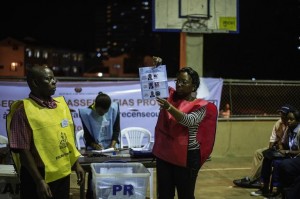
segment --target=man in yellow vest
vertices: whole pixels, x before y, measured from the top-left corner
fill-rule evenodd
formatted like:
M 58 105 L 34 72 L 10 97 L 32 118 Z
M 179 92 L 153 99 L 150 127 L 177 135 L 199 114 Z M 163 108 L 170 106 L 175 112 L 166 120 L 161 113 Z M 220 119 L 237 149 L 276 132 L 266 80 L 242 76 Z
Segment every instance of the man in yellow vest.
M 84 171 L 78 161 L 80 154 L 75 145 L 74 130 L 74 123 L 69 109 L 63 97 L 52 98 L 56 90 L 56 80 L 51 69 L 45 66 L 35 66 L 27 69 L 27 83 L 31 91 L 28 98 L 13 103 L 10 108 L 10 112 L 7 117 L 7 131 L 9 140 L 9 144 L 17 171 L 21 182 L 20 195 L 21 199 L 37 199 L 46 198 L 65 199 L 69 198 L 70 180 L 70 174 L 73 169 L 77 175 L 77 184 L 80 185 L 84 182 Z

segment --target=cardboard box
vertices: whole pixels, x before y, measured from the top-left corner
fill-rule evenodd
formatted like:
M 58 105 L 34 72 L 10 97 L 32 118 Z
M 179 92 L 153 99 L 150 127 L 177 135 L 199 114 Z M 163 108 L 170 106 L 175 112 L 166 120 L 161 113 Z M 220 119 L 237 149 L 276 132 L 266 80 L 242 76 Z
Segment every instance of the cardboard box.
M 93 191 L 95 199 L 146 199 L 147 188 L 149 180 L 150 174 L 147 168 L 143 164 L 139 163 L 92 163 L 91 166 L 93 177 Z

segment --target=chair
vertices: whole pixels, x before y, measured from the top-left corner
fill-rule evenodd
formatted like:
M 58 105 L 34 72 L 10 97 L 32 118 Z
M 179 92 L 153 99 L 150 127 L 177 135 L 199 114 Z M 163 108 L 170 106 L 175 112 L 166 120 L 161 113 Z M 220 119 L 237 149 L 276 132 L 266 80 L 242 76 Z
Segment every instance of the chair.
M 138 147 L 142 147 L 144 138 L 146 137 L 147 138 L 147 142 L 146 144 L 150 142 L 151 138 L 151 132 L 148 130 L 144 128 L 140 127 L 128 127 L 121 130 L 121 149 L 122 148 L 124 148 L 123 140 L 122 140 L 125 136 L 127 142 L 128 148 Z
M 147 143 L 146 141 L 145 145 L 150 143 L 151 139 L 151 132 L 148 130 L 144 128 L 140 127 L 128 127 L 121 130 L 121 138 L 120 143 L 121 141 L 121 148 L 125 148 L 124 147 L 122 139 L 125 137 L 129 148 L 138 147 L 136 148 L 142 147 L 144 139 L 145 138 L 147 139 Z M 148 169 L 150 173 L 150 177 L 149 181 L 150 187 L 150 199 L 153 199 L 153 168 L 148 168 Z
M 76 135 L 76 145 L 78 150 L 81 150 L 81 138 L 82 140 L 84 136 L 84 132 L 85 131 L 81 130 L 77 132 Z
M 8 138 L 2 135 L 0 135 L 0 148 L 6 147 L 8 143 Z

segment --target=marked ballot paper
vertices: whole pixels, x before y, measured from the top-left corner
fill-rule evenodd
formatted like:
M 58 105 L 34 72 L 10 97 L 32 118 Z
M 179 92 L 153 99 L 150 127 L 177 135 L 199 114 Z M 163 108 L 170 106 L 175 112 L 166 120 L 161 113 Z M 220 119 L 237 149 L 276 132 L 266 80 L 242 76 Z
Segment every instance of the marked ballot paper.
M 152 99 L 156 97 L 165 98 L 169 97 L 168 86 L 168 82 L 166 69 L 166 65 L 159 65 L 161 66 L 153 67 L 140 67 L 139 70 L 139 74 L 141 87 L 142 99 Z

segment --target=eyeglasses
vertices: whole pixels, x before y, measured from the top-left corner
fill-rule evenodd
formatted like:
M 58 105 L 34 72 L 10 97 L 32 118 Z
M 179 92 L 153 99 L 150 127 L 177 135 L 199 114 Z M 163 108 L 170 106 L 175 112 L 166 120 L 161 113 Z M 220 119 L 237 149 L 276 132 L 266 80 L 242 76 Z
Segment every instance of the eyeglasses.
M 190 82 L 186 80 L 177 80 L 173 81 L 175 82 L 175 84 L 185 85 L 183 86 L 190 84 Z

